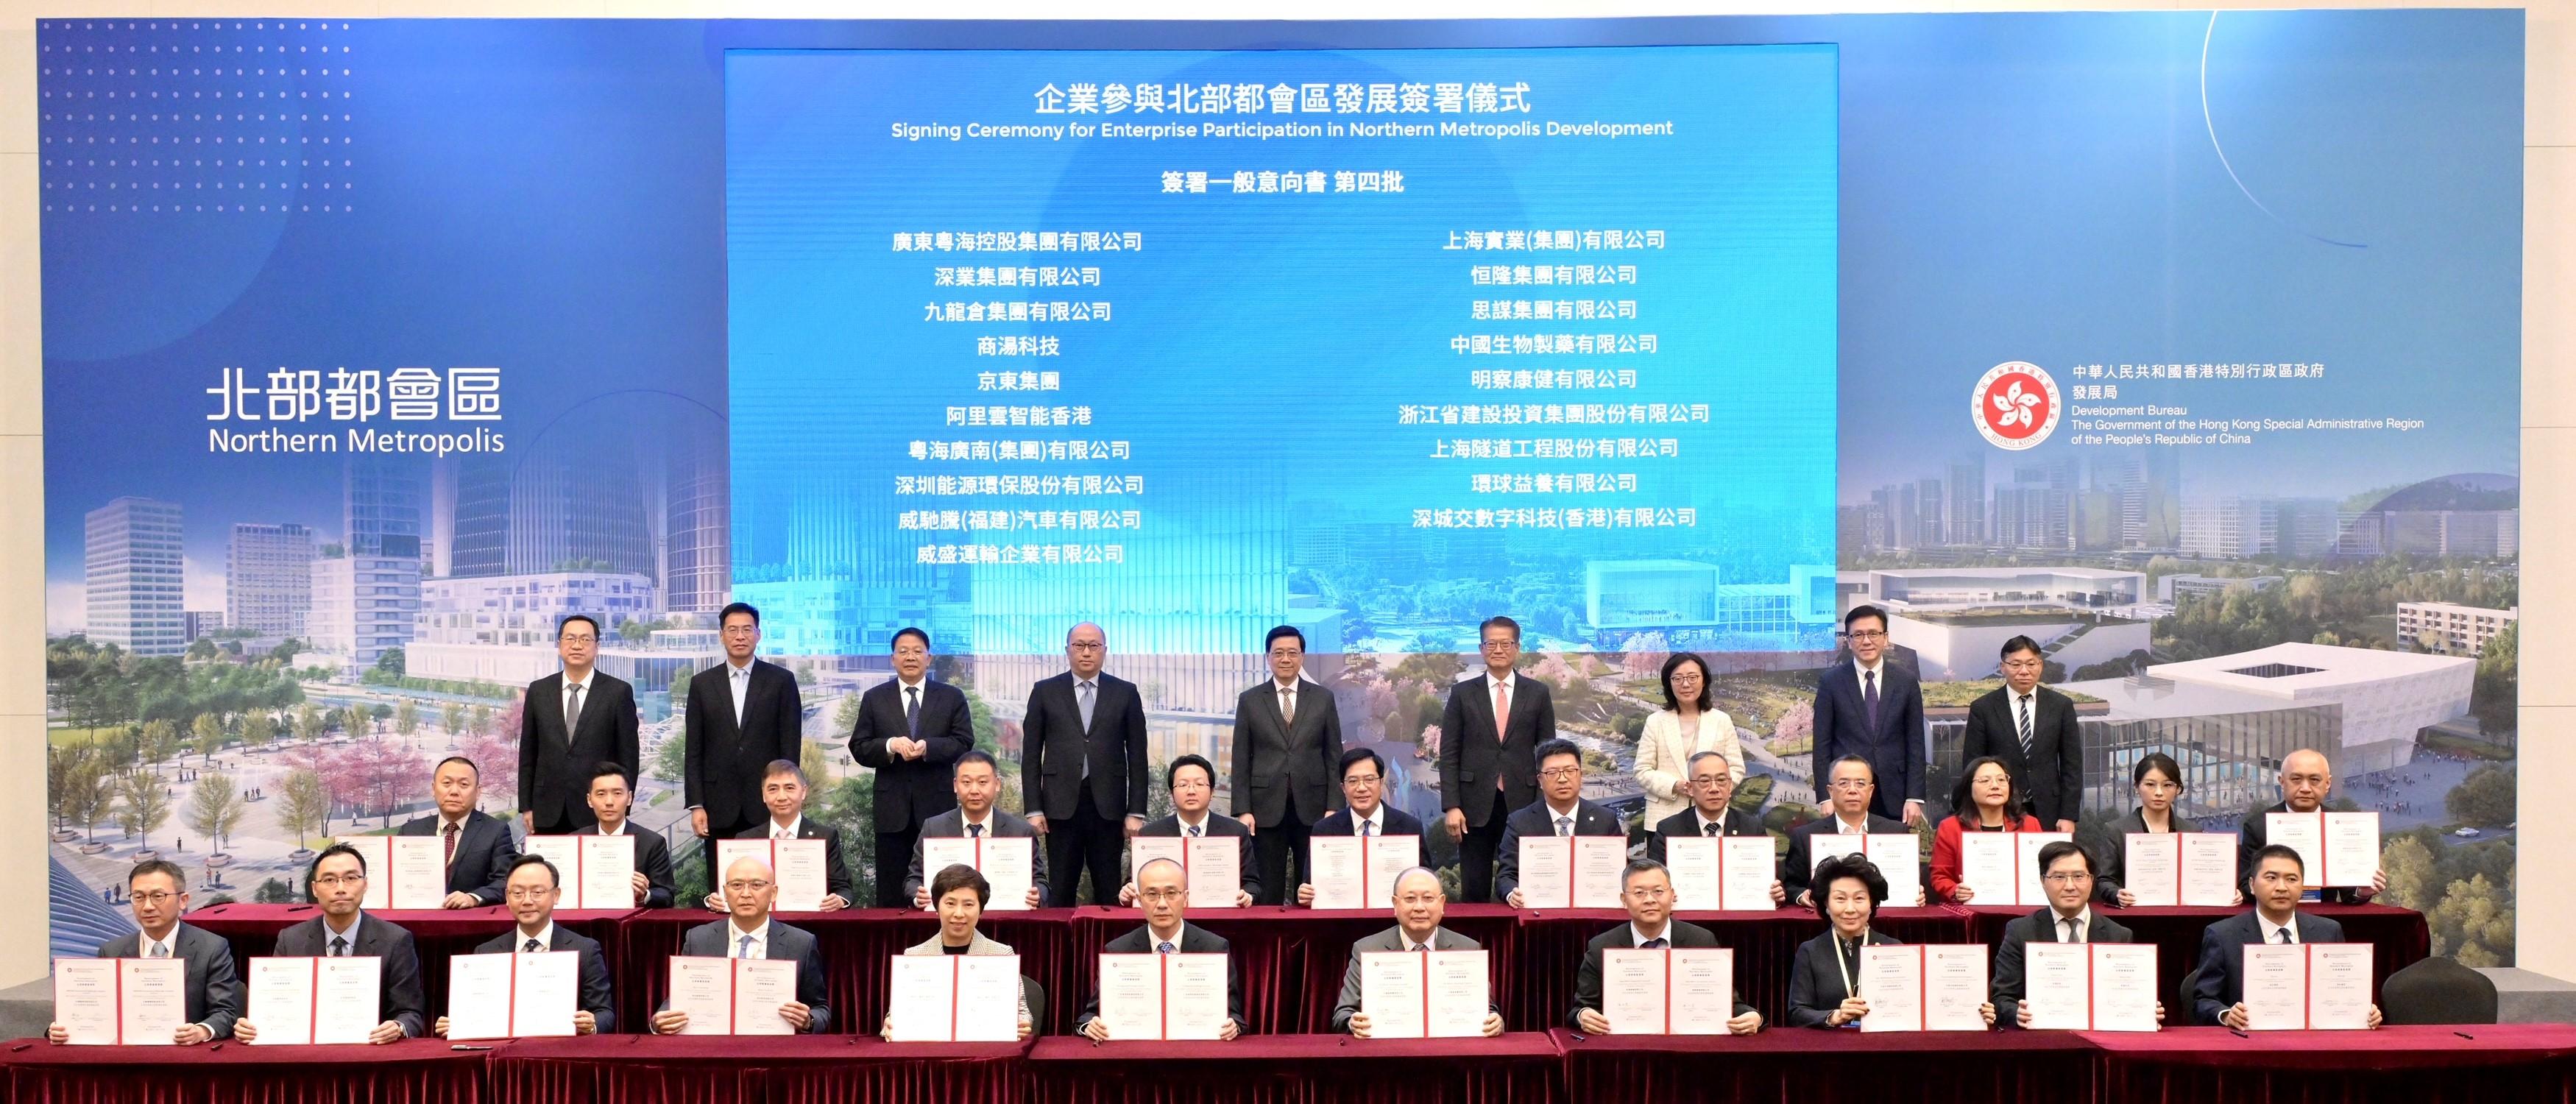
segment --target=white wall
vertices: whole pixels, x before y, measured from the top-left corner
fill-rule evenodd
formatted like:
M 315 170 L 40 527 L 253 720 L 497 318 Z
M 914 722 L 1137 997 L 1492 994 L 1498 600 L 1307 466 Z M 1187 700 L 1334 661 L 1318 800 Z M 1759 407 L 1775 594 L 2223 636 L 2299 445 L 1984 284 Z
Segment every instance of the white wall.
M 874 5 L 748 0 L 725 4 L 685 0 L 141 0 L 0 0 L 0 469 L 15 476 L 0 498 L 0 882 L 15 890 L 0 902 L 0 987 L 42 976 L 46 968 L 44 868 L 42 493 L 31 473 L 41 470 L 35 18 L 96 16 L 431 17 L 743 17 L 850 18 L 913 13 Z M 2530 0 L 2527 39 L 2523 470 L 2554 475 L 2576 470 L 2576 205 L 2576 0 Z M 1240 0 L 1221 11 L 1229 17 L 1291 19 L 1440 18 L 2059 9 L 2056 3 L 1754 0 L 1744 6 L 1645 0 L 1305 0 Z M 2576 654 L 2556 615 L 2576 606 L 2576 480 L 2545 478 L 2526 482 L 2523 494 L 2523 669 L 2561 671 Z M 2576 847 L 2524 851 L 2519 879 L 2520 965 L 2559 977 L 2576 978 Z M 2548 737 L 2559 724 L 2576 724 L 2576 680 L 2524 680 L 2521 766 L 2526 809 L 2550 810 L 2565 794 L 2547 781 L 2576 777 L 2576 745 Z M 1068 5 L 1012 0 L 952 0 L 936 13 L 953 18 L 1060 18 L 1074 9 L 1095 18 L 1207 19 L 1216 9 L 1177 0 L 1124 0 Z M 2393 7 L 2510 5 L 2229 3 L 2221 7 Z M 2094 9 L 2179 9 L 2187 4 L 2113 1 L 2079 6 Z

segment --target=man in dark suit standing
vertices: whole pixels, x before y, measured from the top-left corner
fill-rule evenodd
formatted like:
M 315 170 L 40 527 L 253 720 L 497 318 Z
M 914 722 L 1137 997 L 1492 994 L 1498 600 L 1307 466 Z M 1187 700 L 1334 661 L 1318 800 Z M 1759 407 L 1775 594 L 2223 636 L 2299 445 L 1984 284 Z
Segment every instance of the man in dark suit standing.
M 450 756 L 437 765 L 432 782 L 436 813 L 407 822 L 395 834 L 406 836 L 432 836 L 443 838 L 448 892 L 441 905 L 448 909 L 477 908 L 501 903 L 507 874 L 519 854 L 508 824 L 479 810 L 479 766 L 464 756 Z
M 685 956 L 795 961 L 797 965 L 797 996 L 778 1008 L 778 1015 L 798 1034 L 828 1034 L 832 1017 L 817 938 L 810 932 L 774 920 L 772 909 L 776 894 L 775 876 L 769 865 L 755 858 L 742 857 L 729 864 L 716 880 L 730 916 L 684 932 L 681 954 Z M 649 1020 L 654 1034 L 678 1034 L 687 1024 L 687 1013 L 668 1010 L 667 999 Z
M 1074 907 L 1083 871 L 1090 871 L 1094 903 L 1106 904 L 1116 898 L 1123 841 L 1142 830 L 1148 790 L 1145 711 L 1135 685 L 1102 672 L 1107 646 L 1101 627 L 1087 622 L 1075 626 L 1066 637 L 1069 672 L 1040 681 L 1032 687 L 1025 711 L 1021 758 L 1026 817 L 1046 841 L 1052 907 Z
M 745 602 L 726 605 L 720 617 L 726 662 L 692 676 L 687 693 L 684 732 L 684 798 L 691 811 L 692 828 L 702 838 L 733 838 L 759 823 L 764 815 L 760 789 L 770 761 L 801 762 L 803 711 L 796 678 L 786 668 L 753 657 L 760 637 L 760 611 Z
M 587 801 L 591 768 L 603 760 L 619 764 L 631 775 L 639 769 L 638 712 L 630 684 L 594 669 L 601 635 L 597 621 L 586 614 L 571 614 L 558 625 L 558 653 L 564 664 L 562 672 L 535 680 L 525 693 L 519 737 L 519 803 L 525 830 L 531 834 L 556 835 L 575 833 L 595 822 Z
M 668 908 L 674 906 L 676 889 L 669 848 L 659 832 L 638 829 L 628 820 L 633 795 L 632 778 L 624 765 L 604 761 L 594 766 L 587 803 L 596 821 L 575 835 L 631 836 L 635 841 L 635 870 L 631 880 L 635 893 L 635 906 L 645 908 Z
M 180 921 L 189 901 L 184 872 L 172 862 L 156 859 L 136 864 L 128 874 L 129 901 L 140 932 L 115 938 L 97 948 L 97 958 L 184 959 L 187 1022 L 175 1030 L 172 1041 L 182 1046 L 229 1038 L 243 1008 L 244 996 L 229 943 L 215 934 Z M 67 1042 L 68 1030 L 58 1021 L 49 1025 L 46 1038 L 55 1043 Z
M 1298 629 L 1283 624 L 1269 631 L 1265 645 L 1272 678 L 1240 693 L 1232 733 L 1232 807 L 1239 821 L 1254 832 L 1254 849 L 1262 893 L 1255 897 L 1255 904 L 1281 904 L 1287 895 L 1289 861 L 1294 856 L 1298 882 L 1311 880 L 1305 844 L 1313 824 L 1339 805 L 1333 780 L 1342 752 L 1342 733 L 1333 693 L 1300 675 L 1306 642 Z
M 1913 672 L 1886 662 L 1887 617 L 1877 606 L 1859 605 L 1845 615 L 1845 635 L 1854 661 L 1830 666 L 1820 674 L 1813 710 L 1813 777 L 1823 783 L 1834 760 L 1854 754 L 1871 763 L 1877 780 L 1873 812 L 1910 826 L 1922 823 L 1926 773 L 1926 730 L 1919 682 Z
M 1669 873 L 1661 864 L 1646 860 L 1630 861 L 1622 876 L 1622 900 L 1631 920 L 1589 941 L 1578 974 L 1576 1000 L 1565 1021 L 1575 1031 L 1594 1036 L 1609 1034 L 1612 1026 L 1603 1012 L 1603 952 L 1608 949 L 1716 948 L 1719 943 L 1708 929 L 1671 918 L 1674 900 Z M 1737 993 L 1734 997 L 1733 1014 L 1725 1023 L 1730 1035 L 1751 1035 L 1760 1031 L 1764 1018 Z
M 970 712 L 964 693 L 954 686 L 929 680 L 930 640 L 925 630 L 909 627 L 898 630 L 892 640 L 894 680 L 869 689 L 862 696 L 849 748 L 856 761 L 873 769 L 875 836 L 875 903 L 879 908 L 908 905 L 905 882 L 915 843 L 925 821 L 955 808 L 950 767 L 975 744 Z
M 1493 871 L 1509 814 L 1537 800 L 1537 744 L 1557 737 L 1552 700 L 1546 683 L 1519 677 L 1513 669 L 1520 655 L 1521 629 L 1510 617 L 1496 616 L 1480 624 L 1480 646 L 1486 672 L 1453 685 L 1444 709 L 1437 761 L 1446 832 L 1460 845 L 1462 890 L 1465 901 L 1480 903 L 1494 900 Z
M 1218 1039 L 1230 1042 L 1249 1029 L 1243 1011 L 1241 981 L 1238 965 L 1231 958 L 1229 941 L 1185 922 L 1187 904 L 1186 875 L 1181 865 L 1163 857 L 1148 862 L 1135 874 L 1145 925 L 1104 945 L 1102 954 L 1227 954 L 1227 1019 L 1218 1031 Z M 1074 1032 L 1097 1042 L 1111 1039 L 1107 1023 L 1099 1018 L 1100 1000 L 1096 988 L 1074 1019 Z
M 287 927 L 276 935 L 274 957 L 376 957 L 380 959 L 379 1022 L 369 1035 L 369 1043 L 384 1044 L 422 1036 L 427 1028 L 426 1003 L 415 940 L 408 931 L 378 918 L 364 916 L 360 908 L 368 877 L 363 855 L 345 844 L 336 844 L 319 853 L 308 873 L 308 887 L 323 915 Z M 257 1026 L 246 1017 L 235 1022 L 234 1037 L 245 1043 L 256 1042 Z
M 2135 941 L 2131 930 L 2089 910 L 2096 873 L 2090 851 L 2069 841 L 2054 841 L 2042 847 L 2036 858 L 2049 904 L 2008 923 L 1994 959 L 1990 989 L 1997 1020 L 2027 1028 L 2030 1015 L 2023 1002 L 2026 996 L 2026 944 L 2035 943 L 2127 944 Z M 2164 1009 L 2159 998 L 2156 1008 L 2159 1024 L 2163 1021 Z
M 507 902 L 516 923 L 514 928 L 476 946 L 474 954 L 559 952 L 578 953 L 578 987 L 573 1024 L 576 1035 L 605 1034 L 616 1030 L 611 987 L 602 946 L 595 940 L 556 925 L 551 916 L 560 898 L 559 871 L 543 855 L 523 855 L 515 862 L 507 882 Z M 432 1025 L 432 1034 L 444 1038 L 448 1035 L 449 1017 L 442 1014 Z
M 2073 832 L 2080 813 L 2082 754 L 2081 733 L 2071 698 L 2039 685 L 2045 663 L 2040 646 L 2027 635 L 2015 635 L 2003 645 L 2001 657 L 2005 686 L 1977 698 L 1971 705 L 1965 727 L 1962 763 L 1990 756 L 2000 760 L 2013 777 L 2014 793 L 2027 797 L 2031 815 L 2053 831 Z
M 2296 911 L 2304 892 L 2304 864 L 2297 851 L 2285 845 L 2265 845 L 2256 853 L 2248 890 L 2254 910 L 2210 924 L 2203 936 L 2195 992 L 2195 1022 L 2207 1026 L 2223 1026 L 2240 1031 L 2246 1029 L 2248 1012 L 2243 1002 L 2243 957 L 2247 944 L 2300 944 L 2344 942 L 2344 932 L 2337 921 Z M 2380 1027 L 2383 1014 L 2374 1003 L 2367 1014 L 2368 1027 Z
M 1509 815 L 1500 848 L 1498 876 L 1494 888 L 1512 908 L 1524 907 L 1519 890 L 1519 841 L 1524 838 L 1589 836 L 1625 838 L 1626 832 L 1622 817 L 1603 806 L 1582 798 L 1583 766 L 1581 749 L 1569 741 L 1552 738 L 1537 747 L 1541 798 Z
M 1755 836 L 1769 834 L 1754 816 L 1730 808 L 1734 787 L 1731 764 L 1722 752 L 1704 751 L 1693 755 L 1685 764 L 1688 775 L 1684 785 L 1693 805 L 1656 824 L 1647 842 L 1647 858 L 1659 863 L 1666 862 L 1667 840 L 1680 837 Z M 1780 891 L 1775 882 L 1774 894 L 1775 904 L 1780 903 Z M 1694 902 L 1695 909 L 1706 903 Z

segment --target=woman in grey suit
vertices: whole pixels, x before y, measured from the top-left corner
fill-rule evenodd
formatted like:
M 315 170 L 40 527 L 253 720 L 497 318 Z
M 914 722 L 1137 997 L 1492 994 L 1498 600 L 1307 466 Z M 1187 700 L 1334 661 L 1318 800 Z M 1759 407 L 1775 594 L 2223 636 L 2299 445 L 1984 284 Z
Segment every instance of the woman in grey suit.
M 940 920 L 940 930 L 931 938 L 906 949 L 906 956 L 965 955 L 1015 955 L 1012 947 L 984 936 L 978 929 L 981 914 L 991 892 L 988 881 L 972 867 L 954 863 L 938 872 L 927 888 Z M 1019 1039 L 1026 1040 L 1032 1033 L 1034 1025 L 1024 986 L 1020 994 L 1017 1021 Z M 881 1025 L 881 1037 L 892 1040 L 892 1022 L 890 1014 Z

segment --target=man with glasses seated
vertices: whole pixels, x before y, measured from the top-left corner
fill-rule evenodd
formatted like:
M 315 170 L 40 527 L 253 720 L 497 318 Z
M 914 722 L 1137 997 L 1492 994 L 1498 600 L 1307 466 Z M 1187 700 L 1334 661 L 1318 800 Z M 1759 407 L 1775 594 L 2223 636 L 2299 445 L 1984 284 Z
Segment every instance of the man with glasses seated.
M 1888 616 L 1876 606 L 1860 605 L 1845 614 L 1844 633 L 1853 661 L 1831 665 L 1820 674 L 1813 709 L 1812 778 L 1829 778 L 1832 763 L 1847 756 L 1858 756 L 1871 766 L 1877 787 L 1872 812 L 1913 825 L 1923 823 L 1927 768 L 1925 761 L 1926 729 L 1919 681 L 1911 670 L 1886 662 Z
M 2268 844 L 2268 814 L 2282 812 L 2314 813 L 2324 809 L 2334 783 L 2330 763 L 2320 751 L 2299 748 L 2282 759 L 2277 773 L 2282 802 L 2248 813 L 2239 826 L 2239 873 L 2245 884 L 2239 887 L 2252 895 L 2257 856 Z M 2387 888 L 2385 871 L 2374 871 L 2372 883 L 2366 886 L 2321 888 L 2317 883 L 2307 883 L 2301 900 L 2334 904 L 2358 904 L 2366 902 Z
M 1496 890 L 1513 909 L 1525 907 L 1519 888 L 1519 842 L 1523 837 L 1626 836 L 1623 818 L 1606 807 L 1581 797 L 1584 771 L 1581 748 L 1569 741 L 1551 738 L 1537 748 L 1541 799 L 1510 814 L 1500 848 Z
M 615 1026 L 611 986 L 601 945 L 595 940 L 555 925 L 551 916 L 560 898 L 559 871 L 544 856 L 529 854 L 518 857 L 506 880 L 505 901 L 516 922 L 514 928 L 475 947 L 476 954 L 559 952 L 579 953 L 578 978 L 579 988 L 573 1022 L 576 1035 L 614 1032 Z M 433 1023 L 433 1034 L 446 1038 L 450 1017 L 442 1015 Z
M 180 922 L 189 901 L 184 871 L 167 860 L 153 859 L 136 864 L 128 874 L 129 902 L 139 931 L 112 939 L 97 949 L 97 958 L 184 959 L 187 1022 L 175 1030 L 171 1041 L 179 1045 L 191 1045 L 230 1037 L 244 999 L 229 944 L 220 935 Z M 58 1021 L 48 1026 L 47 1037 L 53 1043 L 66 1043 L 70 1032 Z
M 1809 891 L 1814 868 L 1812 837 L 1821 834 L 1863 835 L 1907 833 L 1905 825 L 1870 811 L 1876 784 L 1870 761 L 1857 756 L 1846 756 L 1831 763 L 1825 776 L 1829 815 L 1791 828 L 1788 833 L 1788 844 L 1778 872 L 1778 882 L 1787 901 L 1800 909 L 1816 905 Z M 1906 906 L 1922 905 L 1922 900 L 1889 903 Z
M 785 960 L 797 962 L 797 997 L 779 1006 L 778 1013 L 797 1033 L 818 1034 L 829 1032 L 831 1017 L 817 938 L 807 931 L 774 920 L 771 914 L 777 890 L 773 869 L 759 859 L 741 856 L 726 867 L 720 888 L 729 907 L 730 916 L 684 932 L 681 954 L 686 956 Z M 677 1034 L 686 1027 L 687 1013 L 669 1010 L 666 1003 L 651 1016 L 650 1027 L 655 1034 Z
M 1312 829 L 1311 836 L 1408 836 L 1420 839 L 1424 825 L 1416 818 L 1382 802 L 1388 770 L 1380 754 L 1366 747 L 1355 747 L 1343 752 L 1339 762 L 1339 779 L 1345 806 L 1323 817 Z M 1312 906 L 1314 893 L 1312 883 L 1300 883 L 1294 894 L 1299 906 Z
M 1146 862 L 1135 874 L 1135 901 L 1144 911 L 1145 925 L 1104 945 L 1101 954 L 1227 954 L 1227 1020 L 1219 1027 L 1218 1040 L 1232 1041 L 1248 1030 L 1243 1008 L 1239 965 L 1232 960 L 1228 940 L 1185 922 L 1187 906 L 1186 876 L 1181 865 L 1165 857 Z M 1100 1017 L 1100 996 L 1095 990 L 1073 1021 L 1075 1032 L 1096 1042 L 1111 1039 L 1108 1023 Z
M 1720 944 L 1710 930 L 1672 918 L 1677 903 L 1667 869 L 1652 860 L 1632 860 L 1623 871 L 1621 898 L 1630 920 L 1590 940 L 1578 971 L 1576 1002 L 1565 1022 L 1576 1031 L 1595 1036 L 1611 1034 L 1611 1025 L 1604 1012 L 1602 964 L 1607 949 L 1717 948 Z M 1728 1034 L 1753 1035 L 1761 1029 L 1764 1019 L 1755 1008 L 1734 993 L 1732 1014 L 1724 1023 Z
M 2021 1004 L 2026 994 L 2025 969 L 2026 945 L 2033 942 L 2127 944 L 2135 941 L 2131 930 L 2091 911 L 2089 905 L 2096 879 L 2093 857 L 2087 849 L 2069 841 L 2052 841 L 2041 848 L 2036 860 L 2049 904 L 2008 923 L 1995 957 L 1991 980 L 1992 1001 L 1998 1020 L 2027 1028 L 2031 1013 Z M 2155 1008 L 2159 1024 L 2163 1021 L 2164 1008 L 2159 999 Z
M 315 857 L 306 882 L 322 914 L 279 931 L 273 950 L 274 957 L 376 957 L 380 959 L 379 1022 L 369 1035 L 369 1043 L 384 1044 L 422 1035 L 427 1028 L 426 1003 L 415 940 L 407 930 L 361 912 L 368 876 L 363 855 L 347 844 L 334 844 Z M 256 1042 L 258 1027 L 246 1016 L 234 1024 L 234 1037 L 245 1043 Z

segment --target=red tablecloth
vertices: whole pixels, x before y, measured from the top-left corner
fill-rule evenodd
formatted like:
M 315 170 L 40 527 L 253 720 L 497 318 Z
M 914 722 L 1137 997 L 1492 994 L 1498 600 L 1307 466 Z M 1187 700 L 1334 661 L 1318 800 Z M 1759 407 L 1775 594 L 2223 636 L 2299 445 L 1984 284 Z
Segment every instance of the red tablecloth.
M 2156 1033 L 2090 1033 L 2080 1036 L 2101 1055 L 2097 1104 L 2166 1104 L 2207 1101 L 2253 1104 L 2501 1104 L 2576 1101 L 2576 1024 L 2511 1024 L 2460 1027 L 2410 1026 L 2367 1031 L 2238 1033 L 2224 1028 L 2178 1028 Z
M 444 1040 L 416 1039 L 384 1046 L 252 1046 L 231 1042 L 192 1047 L 75 1047 L 23 1041 L 0 1045 L 0 1096 L 17 1104 L 460 1104 L 483 1102 L 484 1051 L 455 1051 Z
M 2185 907 L 2103 908 L 2098 914 L 2131 929 L 2139 942 L 2158 946 L 2159 995 L 2166 1003 L 2172 1024 L 2189 1024 L 2189 1008 L 2176 1012 L 2174 1003 L 2181 980 L 2197 965 L 2202 935 L 2209 924 L 2245 910 L 2233 908 Z M 2374 944 L 2375 989 L 2391 973 L 2430 955 L 2430 938 L 2425 916 L 2412 910 L 2376 905 L 2305 905 L 2302 911 L 2339 921 L 2348 940 Z M 1977 941 L 1999 946 L 2005 926 L 2013 919 L 2031 914 L 2034 909 L 1987 906 L 1952 906 L 1973 914 Z
M 1580 1038 L 1560 1027 L 1554 1034 L 1565 1053 L 1565 1081 L 1581 1099 L 1607 1101 L 1723 1100 L 1790 1104 L 1994 1104 L 2017 1101 L 2085 1104 L 2091 1078 L 2092 1048 L 2071 1033 L 1984 1032 L 1861 1033 L 1855 1030 L 1770 1028 L 1750 1037 L 1611 1036 Z
M 515 1041 L 493 1052 L 488 1063 L 493 1104 L 979 1104 L 1015 1104 L 1025 1098 L 1027 1044 L 890 1044 L 873 1036 L 681 1037 L 613 1036 Z
M 1321 911 L 1282 905 L 1192 911 L 1188 921 L 1228 940 L 1243 982 L 1246 1020 L 1255 1034 L 1327 1033 L 1354 942 L 1395 925 L 1391 909 Z M 1479 942 L 1488 951 L 1493 999 L 1507 1010 L 1517 977 L 1517 911 L 1501 905 L 1451 904 L 1446 909 L 1443 927 Z M 1086 907 L 1075 911 L 1073 941 L 1077 948 L 1076 1008 L 1096 988 L 1098 948 L 1143 924 L 1141 909 Z M 1051 1030 L 1062 1034 L 1070 1029 L 1070 1018 L 1056 1021 Z
M 1531 911 L 1522 915 L 1516 954 L 1521 977 L 1504 1009 L 1510 1029 L 1544 1031 L 1562 1024 L 1572 1006 L 1579 967 L 1589 940 L 1627 920 L 1622 910 Z M 1765 913 L 1717 912 L 1677 914 L 1680 919 L 1712 930 L 1721 945 L 1735 951 L 1738 993 L 1774 1024 L 1784 1019 L 1790 973 L 1797 946 L 1825 930 L 1825 923 L 1812 909 L 1783 909 Z M 1881 909 L 1877 926 L 1889 935 L 1907 943 L 1959 943 L 1972 941 L 1966 915 L 1950 907 Z
M 1565 1099 L 1558 1046 L 1545 1034 L 1525 1033 L 1490 1038 L 1371 1042 L 1338 1035 L 1251 1035 L 1231 1042 L 1095 1043 L 1076 1037 L 1055 1036 L 1039 1040 L 1029 1056 L 1034 1099 L 1056 1104 L 1554 1104 Z
M 381 911 L 367 914 L 410 931 L 420 954 L 428 1020 L 434 1020 L 447 1011 L 448 959 L 453 956 L 473 953 L 477 945 L 512 928 L 516 921 L 503 905 L 473 909 Z M 272 953 L 278 931 L 319 915 L 318 905 L 226 903 L 188 913 L 184 920 L 222 937 L 231 945 L 237 965 L 252 957 L 266 957 Z M 553 920 L 564 928 L 600 942 L 608 962 L 617 962 L 622 920 L 637 910 L 556 911 Z M 627 1015 L 620 1004 L 620 1019 Z
M 815 933 L 820 944 L 834 1016 L 833 1033 L 876 1035 L 888 1006 L 890 958 L 937 933 L 936 916 L 917 910 L 872 908 L 823 913 L 777 913 L 776 920 Z M 987 936 L 1010 945 L 1022 958 L 1022 972 L 1044 987 L 1050 1014 L 1045 1021 L 1048 1031 L 1065 1031 L 1079 1002 L 1075 984 L 1088 990 L 1089 963 L 1097 955 L 1074 959 L 1072 910 L 987 911 L 980 929 Z M 640 910 L 625 919 L 622 945 L 613 963 L 620 1022 L 645 1025 L 668 987 L 667 958 L 679 954 L 686 930 L 724 918 L 704 909 Z

